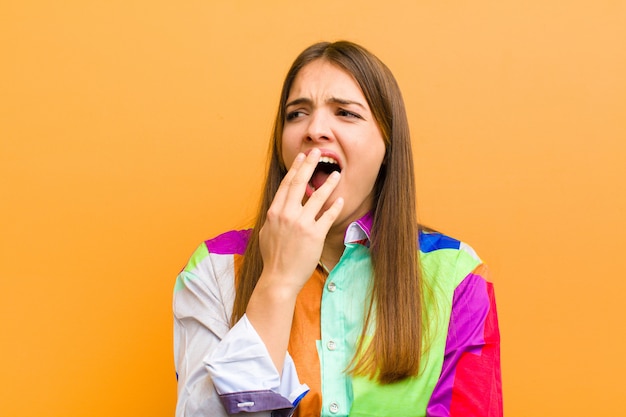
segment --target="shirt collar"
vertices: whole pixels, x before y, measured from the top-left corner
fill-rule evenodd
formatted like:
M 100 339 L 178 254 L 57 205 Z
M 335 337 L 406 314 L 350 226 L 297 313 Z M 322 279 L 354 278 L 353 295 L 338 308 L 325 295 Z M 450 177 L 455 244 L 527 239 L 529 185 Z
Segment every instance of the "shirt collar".
M 373 220 L 373 214 L 371 211 L 366 214 L 360 218 L 350 224 L 346 231 L 344 238 L 344 244 L 353 243 L 360 243 L 364 245 L 369 247 L 369 242 Z

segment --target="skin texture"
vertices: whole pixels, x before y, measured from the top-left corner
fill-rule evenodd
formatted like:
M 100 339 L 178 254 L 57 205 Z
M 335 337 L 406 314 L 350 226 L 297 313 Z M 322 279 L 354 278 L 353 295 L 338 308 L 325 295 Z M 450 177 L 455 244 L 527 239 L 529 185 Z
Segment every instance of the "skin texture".
M 282 139 L 282 153 L 285 164 L 290 167 L 275 196 L 259 236 L 264 268 L 247 307 L 246 315 L 264 342 L 277 369 L 281 373 L 288 344 L 296 297 L 321 259 L 330 270 L 337 263 L 343 251 L 343 235 L 348 225 L 372 209 L 374 185 L 385 154 L 385 146 L 380 130 L 358 85 L 351 75 L 333 64 L 320 59 L 312 62 L 301 69 L 293 83 L 287 102 L 285 122 Z M 308 183 L 322 155 L 331 156 L 339 162 L 341 173 L 332 173 L 323 185 L 313 192 Z

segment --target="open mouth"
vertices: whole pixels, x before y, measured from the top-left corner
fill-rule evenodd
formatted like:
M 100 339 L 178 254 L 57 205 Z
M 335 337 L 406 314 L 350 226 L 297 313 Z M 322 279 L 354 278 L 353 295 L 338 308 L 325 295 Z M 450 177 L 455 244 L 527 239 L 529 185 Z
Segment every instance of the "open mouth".
M 309 184 L 314 191 L 323 185 L 329 176 L 332 172 L 337 171 L 341 172 L 341 168 L 338 163 L 338 161 L 331 157 L 327 156 L 322 156 L 319 161 L 311 178 Z

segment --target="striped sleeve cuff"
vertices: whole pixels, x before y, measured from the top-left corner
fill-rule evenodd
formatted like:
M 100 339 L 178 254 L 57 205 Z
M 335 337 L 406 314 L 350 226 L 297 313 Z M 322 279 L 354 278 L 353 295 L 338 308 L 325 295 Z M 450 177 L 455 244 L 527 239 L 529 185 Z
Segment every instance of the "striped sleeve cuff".
M 286 354 L 282 377 L 278 373 L 262 340 L 245 315 L 242 319 L 232 328 L 212 353 L 205 361 L 209 373 L 226 411 L 230 414 L 275 410 L 273 415 L 290 416 L 299 402 L 310 389 L 306 384 L 300 384 L 295 366 L 290 355 Z

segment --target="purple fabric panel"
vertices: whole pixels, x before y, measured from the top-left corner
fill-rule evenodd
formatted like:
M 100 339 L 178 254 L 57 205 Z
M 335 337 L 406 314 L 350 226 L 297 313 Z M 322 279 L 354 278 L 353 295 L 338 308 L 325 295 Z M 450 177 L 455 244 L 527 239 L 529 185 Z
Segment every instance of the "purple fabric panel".
M 479 355 L 484 344 L 484 331 L 485 319 L 489 311 L 490 305 L 486 281 L 482 276 L 475 274 L 469 274 L 459 285 L 454 292 L 452 308 L 441 375 L 432 395 L 427 408 L 427 416 L 431 417 L 442 416 L 448 416 L 452 397 L 452 390 L 455 378 L 456 366 L 461 356 L 467 352 Z
M 212 239 L 205 241 L 207 247 L 209 252 L 215 254 L 237 254 L 242 255 L 245 251 L 249 237 L 251 233 L 251 229 L 246 230 L 239 230 L 226 232 Z
M 373 222 L 373 215 L 371 211 L 365 215 L 357 220 L 356 223 L 359 224 L 368 237 L 368 238 L 371 237 L 371 230 Z
M 278 413 L 272 413 L 273 416 L 289 416 L 294 408 L 291 402 L 279 394 L 270 390 L 265 390 L 261 391 L 252 391 L 224 394 L 219 397 L 227 413 L 234 414 L 244 412 L 256 412 L 263 411 L 274 410 Z

